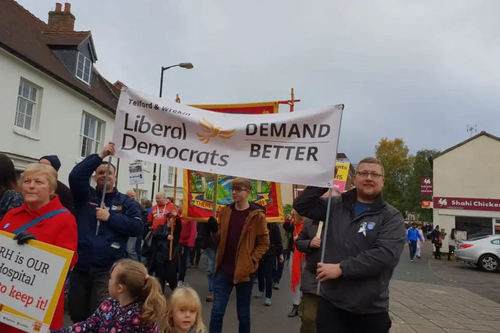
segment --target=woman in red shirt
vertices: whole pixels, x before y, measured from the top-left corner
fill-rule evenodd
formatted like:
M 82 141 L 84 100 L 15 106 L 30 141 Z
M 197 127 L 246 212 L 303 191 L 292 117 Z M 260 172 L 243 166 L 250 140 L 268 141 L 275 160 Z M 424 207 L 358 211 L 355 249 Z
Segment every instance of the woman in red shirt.
M 9 232 L 13 232 L 34 220 L 51 212 L 58 210 L 65 210 L 55 215 L 45 219 L 43 218 L 36 224 L 17 234 L 14 239 L 19 244 L 23 244 L 32 239 L 63 248 L 69 249 L 75 253 L 71 262 L 70 269 L 74 266 L 77 261 L 77 229 L 75 217 L 63 207 L 59 199 L 55 193 L 57 186 L 57 173 L 53 167 L 42 164 L 36 164 L 28 167 L 23 173 L 21 178 L 22 186 L 22 192 L 24 199 L 24 203 L 22 206 L 9 211 L 4 217 L 0 223 L 0 229 Z M 64 297 L 65 293 L 63 288 L 58 302 L 50 328 L 55 329 L 61 328 L 63 324 L 64 306 Z M 0 323 L 0 332 L 5 333 L 20 333 L 22 331 L 2 323 Z

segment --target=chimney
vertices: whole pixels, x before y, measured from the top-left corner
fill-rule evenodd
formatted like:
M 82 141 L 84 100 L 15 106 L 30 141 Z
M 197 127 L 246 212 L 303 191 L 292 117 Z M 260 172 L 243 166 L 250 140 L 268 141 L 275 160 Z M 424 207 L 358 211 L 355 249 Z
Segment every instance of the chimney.
M 49 16 L 48 21 L 48 30 L 52 31 L 65 32 L 70 32 L 74 31 L 74 27 L 75 17 L 71 12 L 71 4 L 65 3 L 64 11 L 62 11 L 62 3 L 56 3 L 55 10 L 48 13 Z
M 125 84 L 118 80 L 113 84 L 117 89 L 121 90 L 124 87 L 128 87 Z

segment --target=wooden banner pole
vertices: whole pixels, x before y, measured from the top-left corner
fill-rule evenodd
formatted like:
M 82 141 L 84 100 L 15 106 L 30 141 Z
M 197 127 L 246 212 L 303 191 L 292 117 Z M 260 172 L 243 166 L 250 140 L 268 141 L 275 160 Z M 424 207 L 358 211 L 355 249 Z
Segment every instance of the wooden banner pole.
M 285 104 L 289 105 L 290 109 L 290 112 L 294 112 L 294 107 L 296 102 L 300 102 L 302 100 L 298 99 L 295 99 L 294 89 L 292 86 L 291 91 L 291 99 L 287 101 L 280 101 L 277 103 L 281 104 Z M 292 184 L 292 200 L 295 200 L 296 196 L 296 185 Z
M 212 216 L 215 218 L 217 218 L 216 213 L 217 215 L 217 203 L 218 189 L 218 185 L 219 175 L 217 174 L 215 174 L 214 181 L 214 187 L 212 205 Z

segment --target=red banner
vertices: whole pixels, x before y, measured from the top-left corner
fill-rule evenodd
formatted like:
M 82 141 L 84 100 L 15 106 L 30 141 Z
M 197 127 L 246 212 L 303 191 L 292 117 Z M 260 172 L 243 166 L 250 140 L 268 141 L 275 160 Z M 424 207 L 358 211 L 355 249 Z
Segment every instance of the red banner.
M 435 209 L 452 209 L 469 210 L 492 211 L 500 211 L 500 199 L 492 199 L 470 198 L 443 197 L 442 197 L 433 197 L 433 204 Z
M 203 222 L 207 221 L 212 214 L 213 203 L 214 185 L 215 178 L 213 174 L 200 172 L 189 170 L 184 170 L 184 185 L 183 214 L 185 219 Z M 248 200 L 266 207 L 266 216 L 268 222 L 284 222 L 280 183 L 252 180 L 252 190 Z M 193 107 L 217 112 L 250 114 L 265 114 L 278 113 L 279 102 L 268 102 L 266 103 L 230 104 L 224 105 L 190 105 Z M 232 203 L 232 199 L 231 182 L 235 177 L 219 175 L 218 179 L 217 198 L 217 212 L 225 205 Z
M 421 195 L 424 196 L 432 196 L 433 192 L 433 178 L 421 178 Z

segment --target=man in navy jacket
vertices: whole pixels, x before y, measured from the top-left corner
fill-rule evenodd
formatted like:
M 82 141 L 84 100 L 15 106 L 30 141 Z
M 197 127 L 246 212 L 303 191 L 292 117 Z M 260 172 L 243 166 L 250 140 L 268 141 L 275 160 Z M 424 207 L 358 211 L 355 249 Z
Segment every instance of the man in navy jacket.
M 115 167 L 111 165 L 106 188 L 104 207 L 100 207 L 103 188 L 105 183 L 108 164 L 102 160 L 106 157 L 115 153 L 114 143 L 108 143 L 99 155 L 95 154 L 90 155 L 74 167 L 69 176 L 70 188 L 73 196 L 78 230 L 78 252 L 79 260 L 70 277 L 70 289 L 68 293 L 69 313 L 73 322 L 80 322 L 90 317 L 107 295 L 109 273 L 113 263 L 125 257 L 127 249 L 127 242 L 130 237 L 140 236 L 142 232 L 142 224 L 141 213 L 133 200 L 124 194 L 118 192 L 115 187 L 116 177 Z M 96 189 L 90 187 L 89 179 L 95 171 L 94 179 L 96 183 Z

